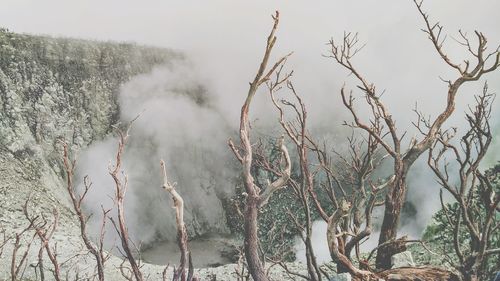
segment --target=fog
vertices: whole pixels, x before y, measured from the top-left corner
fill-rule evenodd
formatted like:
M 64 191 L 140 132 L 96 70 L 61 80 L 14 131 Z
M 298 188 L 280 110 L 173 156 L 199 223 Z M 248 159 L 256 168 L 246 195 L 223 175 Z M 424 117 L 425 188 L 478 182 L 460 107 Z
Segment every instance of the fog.
M 344 131 L 341 121 L 350 119 L 340 101 L 339 89 L 345 81 L 350 89 L 356 89 L 352 77 L 324 55 L 328 53 L 326 43 L 331 37 L 340 40 L 344 31 L 359 32 L 360 40 L 367 45 L 354 61 L 363 74 L 381 90 L 386 89 L 383 99 L 397 123 L 399 131 L 409 130 L 408 140 L 416 134 L 410 123 L 416 118 L 412 111 L 415 104 L 427 114 L 434 116 L 445 106 L 447 85 L 438 78 L 452 79 L 457 76 L 439 57 L 421 29 L 424 24 L 412 1 L 391 0 L 294 2 L 286 1 L 96 1 L 14 1 L 1 1 L 0 25 L 12 31 L 102 40 L 125 41 L 171 48 L 186 54 L 187 59 L 172 65 L 158 68 L 151 73 L 139 76 L 123 86 L 120 94 L 121 118 L 124 122 L 142 113 L 133 128 L 125 169 L 130 176 L 129 207 L 128 211 L 134 237 L 143 241 L 171 235 L 173 214 L 168 197 L 161 193 L 158 160 L 164 157 L 172 179 L 179 182 L 179 190 L 188 196 L 188 218 L 213 226 L 215 231 L 226 231 L 219 202 L 213 193 L 230 194 L 233 187 L 232 179 L 239 173 L 228 168 L 232 160 L 225 143 L 228 137 L 233 136 L 238 124 L 239 109 L 245 97 L 249 81 L 254 77 L 265 45 L 265 39 L 272 23 L 270 15 L 277 9 L 282 13 L 274 58 L 294 50 L 286 67 L 294 71 L 293 81 L 308 107 L 312 129 L 342 150 Z M 492 0 L 469 1 L 461 0 L 432 1 L 425 1 L 424 9 L 431 13 L 431 21 L 440 20 L 449 36 L 443 47 L 452 59 L 458 61 L 469 58 L 465 49 L 453 40 L 459 28 L 472 34 L 476 28 L 486 34 L 492 48 L 500 42 L 499 19 L 500 2 Z M 417 163 L 410 178 L 408 198 L 418 207 L 416 218 L 402 226 L 402 233 L 418 236 L 440 204 L 428 194 L 437 194 L 436 184 L 424 163 Z M 89 148 L 82 156 L 80 173 L 89 173 L 96 186 L 111 187 L 106 170 L 116 142 L 111 138 Z M 280 135 L 280 129 L 272 127 L 277 115 L 270 105 L 268 94 L 258 93 L 250 115 L 255 127 L 270 135 Z M 484 80 L 463 87 L 459 94 L 456 114 L 444 125 L 461 127 L 464 123 L 464 110 L 481 91 Z M 493 93 L 500 88 L 500 75 L 494 74 L 487 77 Z M 101 193 L 92 194 L 93 207 L 99 207 L 98 202 L 109 200 Z M 184 94 L 199 92 L 204 102 L 194 100 Z M 487 165 L 497 162 L 500 157 L 490 153 Z M 494 127 L 498 127 L 499 113 L 493 113 Z M 154 202 L 146 208 L 138 202 Z M 318 227 L 316 231 L 319 239 L 324 236 Z M 497 141 L 491 151 L 500 149 Z
M 128 143 L 125 149 L 123 169 L 128 177 L 128 188 L 125 205 L 129 229 L 132 239 L 147 244 L 156 240 L 174 240 L 176 236 L 175 214 L 170 197 L 162 188 L 162 177 L 159 164 L 160 159 L 165 159 L 170 181 L 177 183 L 177 190 L 185 199 L 185 220 L 192 236 L 209 232 L 224 233 L 228 232 L 221 200 L 231 195 L 234 189 L 236 173 L 226 145 L 226 139 L 231 134 L 227 121 L 213 105 L 215 99 L 203 86 L 203 79 L 199 77 L 188 62 L 180 60 L 163 67 L 156 68 L 152 73 L 137 76 L 122 86 L 119 98 L 121 121 L 125 124 L 138 117 L 132 124 Z M 104 141 L 95 143 L 83 151 L 79 163 L 78 172 L 82 175 L 88 174 L 95 187 L 91 189 L 85 202 L 89 212 L 99 215 L 102 203 L 106 209 L 113 207 L 114 184 L 107 171 L 107 165 L 117 152 L 117 137 L 111 136 Z M 99 216 L 95 217 L 91 226 L 94 233 L 98 233 L 100 226 Z M 116 237 L 113 231 L 108 231 L 108 243 Z

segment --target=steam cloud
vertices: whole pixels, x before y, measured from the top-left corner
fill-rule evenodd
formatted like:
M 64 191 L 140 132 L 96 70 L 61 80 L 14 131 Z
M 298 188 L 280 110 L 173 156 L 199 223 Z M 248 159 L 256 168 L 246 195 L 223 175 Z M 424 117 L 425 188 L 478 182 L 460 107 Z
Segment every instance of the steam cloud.
M 180 48 L 195 64 L 181 62 L 138 77 L 123 87 L 120 99 L 123 121 L 129 120 L 145 109 L 133 128 L 130 146 L 125 157 L 125 168 L 131 179 L 126 203 L 131 232 L 136 239 L 149 241 L 157 237 L 173 237 L 173 215 L 167 195 L 161 192 L 158 159 L 165 158 L 170 177 L 179 182 L 179 190 L 187 199 L 190 219 L 195 218 L 223 231 L 223 212 L 214 194 L 231 190 L 231 178 L 239 173 L 230 169 L 228 153 L 225 142 L 237 126 L 239 108 L 261 55 L 273 10 L 281 10 L 282 18 L 275 55 L 296 51 L 287 65 L 295 71 L 294 81 L 308 108 L 312 130 L 319 133 L 337 147 L 342 145 L 341 121 L 349 118 L 341 105 L 338 90 L 344 81 L 354 88 L 349 77 L 329 60 L 320 56 L 327 51 L 324 44 L 332 35 L 339 39 L 344 30 L 360 32 L 360 39 L 368 44 L 354 61 L 378 88 L 388 90 L 383 98 L 397 123 L 400 131 L 409 129 L 409 139 L 413 133 L 410 121 L 415 119 L 411 112 L 416 101 L 423 111 L 434 116 L 444 107 L 446 87 L 437 77 L 452 78 L 456 75 L 440 60 L 425 36 L 419 30 L 423 25 L 411 1 L 388 0 L 355 2 L 321 1 L 314 4 L 260 1 L 250 3 L 221 1 L 196 3 L 196 10 L 192 1 L 174 2 L 167 1 L 148 6 L 138 2 L 106 2 L 88 1 L 70 4 L 63 1 L 14 1 L 0 10 L 0 24 L 19 32 L 44 33 L 108 40 L 133 41 L 160 46 Z M 500 42 L 498 15 L 500 2 L 484 0 L 474 2 L 448 0 L 424 2 L 432 20 L 439 19 L 451 36 L 461 27 L 470 33 L 475 29 L 483 31 L 491 43 Z M 414 220 L 403 222 L 402 232 L 418 236 L 439 204 L 431 199 L 438 192 L 433 177 L 423 162 L 412 167 L 408 197 L 418 208 Z M 89 205 L 97 209 L 102 202 L 109 206 L 112 183 L 105 171 L 116 145 L 114 139 L 108 139 L 89 148 L 80 158 L 81 173 L 89 173 L 94 183 L 95 192 Z M 265 93 L 260 93 L 256 98 L 251 114 L 256 127 L 270 127 L 264 131 L 272 135 L 280 134 L 279 129 L 272 129 L 276 116 Z M 463 111 L 482 87 L 480 81 L 459 92 L 456 114 L 445 125 L 458 127 L 464 123 Z M 449 39 L 444 45 L 451 58 L 457 61 L 467 56 L 462 47 Z M 491 89 L 500 89 L 498 74 L 488 76 Z M 186 96 L 185 92 L 198 93 L 203 102 Z M 498 155 L 490 154 L 488 166 L 499 160 Z M 493 123 L 498 129 L 498 112 L 494 112 Z M 315 228 L 318 241 L 325 234 Z M 497 140 L 491 151 L 498 150 L 500 144 Z M 43 25 L 38 23 L 47 21 L 48 14 L 53 21 Z M 498 108 L 498 100 L 493 108 Z
M 201 85 L 202 81 L 188 61 L 177 61 L 170 65 L 158 68 L 149 74 L 137 76 L 123 86 L 119 98 L 122 122 L 129 122 L 139 114 L 139 118 L 132 125 L 130 141 L 125 150 L 123 169 L 128 176 L 129 181 L 125 204 L 129 229 L 132 239 L 146 244 L 158 239 L 175 239 L 176 232 L 174 211 L 168 194 L 161 189 L 162 181 L 159 165 L 160 158 L 165 159 L 170 181 L 177 182 L 178 192 L 185 198 L 186 210 L 186 221 L 191 228 L 190 234 L 210 232 L 228 232 L 220 198 L 230 195 L 234 184 L 231 180 L 234 176 L 225 139 L 230 135 L 227 122 L 214 105 L 214 97 Z M 79 174 L 88 174 L 94 184 L 85 203 L 90 213 L 99 214 L 102 203 L 105 208 L 111 208 L 114 185 L 107 171 L 107 165 L 116 152 L 117 146 L 116 138 L 111 136 L 104 141 L 93 145 L 83 152 L 79 164 Z M 99 231 L 99 219 L 96 215 L 93 226 L 95 233 Z M 108 242 L 114 235 L 108 231 Z

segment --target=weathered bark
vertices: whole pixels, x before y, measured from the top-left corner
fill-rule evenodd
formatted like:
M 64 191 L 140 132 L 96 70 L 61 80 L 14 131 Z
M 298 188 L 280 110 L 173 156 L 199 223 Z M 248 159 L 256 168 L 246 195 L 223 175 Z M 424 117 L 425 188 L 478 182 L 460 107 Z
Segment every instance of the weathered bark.
M 265 270 L 264 266 L 260 258 L 259 251 L 258 224 L 258 198 L 247 198 L 245 210 L 245 216 L 244 229 L 245 233 L 244 242 L 245 256 L 247 261 L 248 267 L 253 279 L 261 281 L 268 280 Z
M 402 208 L 405 201 L 407 187 L 406 184 L 406 171 L 401 171 L 395 170 L 395 179 L 386 196 L 385 201 L 385 208 L 381 231 L 379 238 L 379 246 L 389 241 L 397 239 L 397 225 L 398 227 Z M 391 258 L 394 254 L 398 253 L 398 249 L 390 243 L 378 250 L 376 258 L 376 267 L 382 269 L 389 269 L 391 266 Z
M 285 187 L 290 177 L 291 167 L 290 157 L 281 137 L 278 142 L 279 148 L 286 162 L 286 166 L 284 170 L 280 172 L 279 178 L 272 182 L 269 182 L 263 191 L 260 187 L 255 184 L 254 179 L 251 172 L 253 164 L 253 151 L 250 139 L 250 128 L 249 113 L 251 102 L 259 87 L 264 83 L 268 81 L 273 73 L 284 64 L 289 54 L 279 59 L 270 69 L 266 71 L 271 52 L 276 40 L 275 34 L 279 21 L 279 14 L 278 12 L 273 16 L 274 24 L 268 38 L 265 52 L 256 75 L 254 79 L 251 83 L 244 103 L 241 109 L 240 122 L 240 133 L 241 149 L 238 149 L 230 139 L 229 145 L 236 157 L 241 163 L 243 167 L 243 175 L 246 194 L 246 201 L 244 223 L 245 236 L 244 241 L 245 256 L 247 260 L 249 271 L 255 281 L 269 281 L 259 254 L 258 223 L 258 213 L 260 208 L 267 203 L 272 194 L 281 188 Z
M 174 275 L 173 280 L 176 281 L 178 280 L 183 281 L 191 281 L 193 278 L 193 271 L 192 260 L 191 256 L 189 252 L 188 243 L 188 236 L 186 227 L 184 221 L 183 217 L 184 211 L 184 200 L 180 195 L 175 189 L 174 184 L 172 184 L 168 181 L 166 169 L 165 164 L 163 160 L 161 160 L 160 165 L 162 170 L 163 176 L 163 184 L 162 188 L 171 194 L 174 203 L 174 207 L 176 211 L 176 217 L 177 239 L 179 249 L 181 254 L 179 267 L 174 271 Z M 185 268 L 187 263 L 189 263 L 189 271 L 186 279 L 186 272 Z
M 75 191 L 73 183 L 73 178 L 76 160 L 70 160 L 67 142 L 61 141 L 63 148 L 63 163 L 65 168 L 67 185 L 66 187 L 72 203 L 73 209 L 75 212 L 79 221 L 80 231 L 80 236 L 89 252 L 94 256 L 98 275 L 98 280 L 104 281 L 104 264 L 106 259 L 104 255 L 103 246 L 103 240 L 105 224 L 107 212 L 103 210 L 103 223 L 100 234 L 100 242 L 98 246 L 94 246 L 87 234 L 87 223 L 89 218 L 83 212 L 81 206 L 90 188 L 91 183 L 88 180 L 88 176 L 84 177 L 84 191 L 82 195 L 78 196 Z
M 125 132 L 119 130 L 118 133 L 119 138 L 118 141 L 118 146 L 115 159 L 115 162 L 113 166 L 109 165 L 108 170 L 109 173 L 113 179 L 115 184 L 115 201 L 117 206 L 118 220 L 117 224 L 114 219 L 110 218 L 113 225 L 119 236 L 122 248 L 125 253 L 125 256 L 130 265 L 131 269 L 136 281 L 142 281 L 143 277 L 139 265 L 134 256 L 130 244 L 130 240 L 124 212 L 124 201 L 128 183 L 128 179 L 126 175 L 123 178 L 119 176 L 119 171 L 121 173 L 122 157 L 127 140 L 129 136 L 130 124 Z
M 339 249 L 338 238 L 343 234 L 337 232 L 338 225 L 343 217 L 347 216 L 348 213 L 351 206 L 348 202 L 342 201 L 339 206 L 339 207 L 330 217 L 327 224 L 327 240 L 330 253 L 332 260 L 337 263 L 337 266 L 341 268 L 345 272 L 349 272 L 353 276 L 362 280 L 370 280 L 370 278 L 374 278 L 377 276 L 375 274 L 369 271 L 359 269 L 353 265 L 349 258 L 342 253 Z
M 443 281 L 460 281 L 459 276 L 447 270 L 435 267 L 425 267 L 413 268 L 406 267 L 400 268 L 387 270 L 380 273 L 380 277 L 384 280 L 393 281 L 418 281 L 422 280 Z

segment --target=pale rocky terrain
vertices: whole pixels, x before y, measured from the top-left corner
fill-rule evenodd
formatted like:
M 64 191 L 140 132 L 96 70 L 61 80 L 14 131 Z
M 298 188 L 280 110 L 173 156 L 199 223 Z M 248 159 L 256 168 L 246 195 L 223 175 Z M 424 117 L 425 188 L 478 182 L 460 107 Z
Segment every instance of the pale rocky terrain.
M 138 46 L 131 44 L 105 43 L 71 39 L 60 39 L 11 33 L 6 30 L 0 30 L 0 228 L 6 237 L 12 237 L 28 226 L 22 207 L 30 195 L 31 199 L 28 209 L 33 215 L 45 215 L 50 221 L 52 209 L 57 209 L 60 215 L 59 223 L 50 243 L 57 248 L 57 256 L 61 266 L 61 273 L 68 280 L 86 280 L 95 274 L 94 261 L 86 250 L 80 237 L 78 221 L 71 207 L 61 163 L 61 148 L 57 140 L 64 139 L 73 151 L 78 151 L 110 134 L 118 116 L 119 108 L 116 98 L 121 85 L 136 75 L 149 72 L 157 65 L 168 64 L 170 60 L 183 59 L 180 55 L 168 50 Z M 196 269 L 196 275 L 203 280 L 236 280 L 236 264 L 230 264 L 214 268 Z M 40 280 L 36 268 L 39 243 L 36 238 L 28 253 L 26 265 L 22 270 L 22 280 Z M 13 243 L 12 238 L 4 245 L 0 260 L 0 280 L 10 280 L 10 272 Z M 123 280 L 119 269 L 122 259 L 112 255 L 106 264 L 106 276 L 108 280 Z M 148 280 L 160 280 L 165 267 L 144 263 L 142 269 Z M 18 251 L 18 262 L 34 232 L 27 232 L 22 237 L 22 246 Z M 282 271 L 275 268 L 270 271 L 274 280 L 287 280 Z M 52 280 L 49 259 L 45 257 L 45 280 Z M 302 264 L 290 264 L 290 268 L 299 271 L 304 270 Z
M 28 161 L 20 161 L 11 154 L 4 151 L 0 154 L 0 173 L 2 177 L 0 185 L 0 200 L 1 207 L 0 220 L 2 227 L 9 234 L 13 234 L 22 230 L 28 224 L 22 212 L 22 207 L 27 197 L 31 192 L 34 203 L 32 207 L 33 212 L 43 212 L 49 215 L 53 206 L 60 211 L 60 223 L 51 242 L 56 243 L 60 262 L 72 258 L 68 265 L 62 267 L 62 272 L 68 273 L 70 277 L 75 277 L 74 272 L 80 272 L 82 278 L 86 272 L 90 277 L 94 271 L 94 264 L 92 258 L 87 252 L 81 240 L 76 218 L 69 206 L 69 201 L 63 185 L 59 178 L 54 174 L 50 175 L 36 175 L 33 171 L 35 166 L 39 168 L 38 164 Z M 214 268 L 196 269 L 196 275 L 203 280 L 236 280 L 237 276 L 235 272 L 237 265 L 231 264 Z M 0 259 L 0 280 L 10 280 L 10 271 L 12 244 L 7 244 Z M 123 262 L 120 258 L 112 256 L 106 264 L 106 280 L 124 280 L 119 270 L 119 266 Z M 38 246 L 36 244 L 32 246 L 23 280 L 37 280 L 37 275 L 34 269 L 37 261 Z M 145 263 L 143 267 L 144 276 L 149 276 L 149 280 L 161 280 L 164 267 Z M 276 266 L 272 271 L 273 280 L 294 280 L 286 277 Z M 292 269 L 304 273 L 304 268 L 302 264 L 295 263 L 288 266 Z M 46 280 L 52 280 L 50 274 L 46 274 Z M 79 257 L 73 258 L 76 253 L 83 254 Z
M 65 280 L 91 280 L 95 273 L 95 264 L 81 240 L 79 224 L 71 206 L 65 183 L 65 176 L 62 166 L 62 150 L 58 140 L 65 140 L 73 151 L 80 151 L 88 146 L 109 136 L 119 118 L 120 109 L 117 99 L 121 85 L 138 75 L 151 72 L 155 67 L 167 65 L 173 61 L 184 59 L 181 55 L 173 51 L 120 43 L 107 43 L 70 39 L 60 39 L 11 33 L 0 29 L 0 232 L 0 239 L 14 236 L 28 226 L 28 222 L 22 210 L 27 198 L 31 198 L 28 208 L 31 214 L 44 216 L 51 220 L 53 208 L 60 213 L 59 223 L 50 244 L 57 249 L 57 257 Z M 196 275 L 202 280 L 236 280 L 238 265 L 228 264 L 223 266 L 196 269 Z M 38 260 L 39 239 L 35 239 L 28 253 L 21 280 L 41 280 L 36 268 Z M 13 246 L 13 238 L 4 245 L 0 255 L 0 280 L 10 280 Z M 105 267 L 106 280 L 124 280 L 119 269 L 123 259 L 112 254 Z M 164 266 L 142 263 L 142 271 L 149 280 L 161 280 Z M 295 280 L 294 276 L 289 276 L 277 265 L 270 269 L 271 280 Z M 21 247 L 18 251 L 18 263 L 34 233 L 28 232 L 22 236 Z M 291 271 L 306 274 L 305 266 L 299 262 L 286 264 Z M 45 257 L 45 280 L 53 280 L 49 259 Z M 350 280 L 350 276 L 340 275 L 335 280 Z M 197 229 L 197 233 L 203 234 L 203 229 Z M 168 269 L 171 276 L 173 266 Z M 168 260 L 177 260 L 177 256 Z

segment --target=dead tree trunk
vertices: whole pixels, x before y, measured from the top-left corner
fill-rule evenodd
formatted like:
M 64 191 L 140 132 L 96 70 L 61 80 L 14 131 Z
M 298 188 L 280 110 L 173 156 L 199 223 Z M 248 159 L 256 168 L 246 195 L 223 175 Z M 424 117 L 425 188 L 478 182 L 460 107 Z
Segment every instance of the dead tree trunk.
M 464 84 L 478 80 L 484 75 L 497 69 L 499 65 L 500 53 L 498 48 L 490 53 L 486 52 L 487 39 L 482 33 L 475 31 L 478 42 L 477 46 L 473 46 L 465 33 L 459 32 L 463 42 L 460 42 L 475 59 L 476 63 L 465 60 L 463 65 L 452 62 L 443 50 L 442 26 L 438 23 L 431 24 L 427 15 L 422 9 L 422 1 L 414 0 L 418 10 L 423 17 L 426 27 L 425 32 L 442 60 L 460 74 L 455 80 L 445 80 L 448 86 L 447 97 L 447 102 L 442 112 L 433 120 L 427 120 L 418 112 L 419 122 L 414 124 L 422 135 L 421 140 L 413 139 L 406 150 L 401 147 L 405 132 L 399 132 L 390 112 L 381 99 L 381 94 L 376 91 L 376 87 L 366 79 L 353 64 L 352 59 L 362 48 L 357 47 L 358 39 L 356 34 L 346 33 L 341 44 L 336 44 L 332 39 L 330 42 L 332 58 L 351 73 L 358 81 L 357 87 L 362 91 L 368 104 L 372 108 L 373 118 L 381 118 L 385 124 L 384 131 L 379 131 L 369 122 L 361 120 L 353 105 L 354 99 L 351 94 L 347 97 L 344 86 L 341 91 L 343 102 L 350 112 L 354 120 L 346 125 L 364 130 L 374 137 L 393 159 L 394 163 L 393 171 L 394 181 L 390 186 L 386 196 L 384 217 L 378 245 L 386 245 L 377 252 L 376 264 L 377 268 L 384 269 L 391 268 L 391 256 L 396 253 L 396 248 L 391 246 L 391 241 L 395 241 L 401 212 L 407 189 L 407 184 L 406 180 L 409 170 L 414 163 L 423 153 L 429 149 L 436 139 L 443 125 L 453 113 L 455 109 L 455 97 Z
M 73 209 L 78 217 L 80 229 L 80 236 L 85 245 L 88 250 L 95 258 L 98 277 L 98 281 L 104 281 L 104 266 L 106 259 L 103 249 L 103 240 L 106 218 L 108 211 L 103 211 L 103 224 L 101 230 L 99 243 L 96 247 L 91 241 L 87 234 L 87 224 L 89 217 L 84 214 L 82 210 L 82 204 L 90 188 L 91 184 L 88 180 L 88 176 L 84 177 L 84 190 L 82 195 L 77 195 L 73 183 L 73 177 L 75 168 L 76 160 L 70 160 L 69 152 L 67 142 L 61 141 L 63 148 L 63 164 L 65 169 L 67 185 L 66 187 L 72 203 Z
M 338 209 L 329 217 L 327 224 L 327 240 L 330 254 L 333 260 L 346 269 L 347 272 L 351 273 L 354 277 L 359 278 L 362 280 L 369 280 L 376 277 L 372 272 L 358 269 L 352 263 L 347 256 L 344 255 L 340 250 L 338 239 L 342 233 L 337 235 L 337 230 L 338 226 L 342 219 L 348 215 L 351 205 L 347 201 L 343 200 L 340 204 Z
M 129 136 L 130 124 L 125 132 L 119 130 L 118 133 L 119 138 L 117 151 L 115 159 L 115 164 L 108 167 L 109 173 L 113 179 L 115 184 L 115 204 L 117 205 L 118 223 L 113 219 L 111 217 L 111 221 L 120 239 L 121 245 L 125 253 L 125 257 L 128 261 L 136 281 L 142 281 L 143 279 L 142 273 L 138 262 L 135 258 L 130 243 L 130 239 L 127 226 L 126 226 L 124 205 L 125 195 L 128 184 L 128 178 L 126 175 L 122 178 L 119 174 L 121 170 L 123 152 Z
M 174 271 L 174 275 L 173 280 L 188 281 L 192 281 L 193 271 L 192 262 L 189 251 L 188 246 L 188 236 L 186 227 L 184 221 L 183 217 L 184 209 L 184 202 L 182 198 L 175 189 L 175 183 L 171 184 L 168 180 L 164 161 L 162 159 L 160 163 L 163 175 L 163 188 L 171 194 L 174 203 L 174 207 L 176 211 L 176 218 L 177 236 L 178 246 L 180 250 L 181 254 L 180 263 L 178 268 Z M 185 268 L 187 263 L 189 263 L 189 271 L 187 277 Z
M 252 145 L 250 139 L 250 130 L 249 111 L 251 102 L 259 87 L 264 83 L 269 80 L 270 76 L 282 65 L 290 54 L 280 59 L 266 72 L 266 70 L 271 52 L 276 40 L 275 34 L 279 21 L 279 14 L 278 12 L 273 16 L 274 24 L 271 32 L 268 38 L 265 52 L 256 76 L 250 85 L 247 97 L 241 109 L 240 124 L 240 130 L 239 132 L 241 144 L 238 149 L 230 139 L 229 145 L 236 157 L 241 163 L 243 167 L 244 184 L 247 198 L 246 198 L 244 230 L 244 248 L 249 270 L 252 276 L 255 281 L 265 281 L 269 280 L 266 274 L 263 263 L 259 255 L 258 224 L 258 214 L 259 210 L 276 190 L 285 187 L 290 176 L 291 168 L 290 160 L 287 149 L 283 143 L 283 139 L 280 140 L 279 145 L 281 152 L 285 159 L 286 165 L 279 178 L 273 182 L 268 184 L 263 191 L 255 183 L 251 171 L 253 164 L 253 154 Z
M 397 225 L 398 227 L 402 208 L 406 198 L 406 191 L 407 189 L 406 178 L 408 170 L 405 168 L 403 163 L 396 163 L 394 169 L 394 180 L 392 185 L 386 195 L 385 200 L 385 210 L 379 238 L 379 246 L 387 242 L 396 239 L 397 235 Z M 384 246 L 380 247 L 377 253 L 376 260 L 377 268 L 382 268 L 387 269 L 391 267 L 391 258 L 393 254 L 398 253 L 391 243 L 389 243 Z
M 493 139 L 489 121 L 491 115 L 494 96 L 488 93 L 487 83 L 485 84 L 482 95 L 476 98 L 477 104 L 474 110 L 467 114 L 467 118 L 470 128 L 460 139 L 460 146 L 451 142 L 455 132 L 444 132 L 433 146 L 429 149 L 428 163 L 435 174 L 442 189 L 452 195 L 456 208 L 451 208 L 441 200 L 442 208 L 446 218 L 445 226 L 453 237 L 453 246 L 458 262 L 451 260 L 447 261 L 461 273 L 464 280 L 469 281 L 487 278 L 484 273 L 485 263 L 489 256 L 500 254 L 500 248 L 494 248 L 492 234 L 500 228 L 500 223 L 497 218 L 500 210 L 500 195 L 494 182 L 499 178 L 494 175 L 480 173 L 479 167 L 486 154 Z M 453 171 L 446 159 L 449 154 L 456 159 L 457 170 Z M 450 173 L 455 172 L 458 176 L 458 181 L 450 178 Z
M 264 267 L 259 255 L 258 221 L 258 197 L 249 197 L 246 202 L 245 213 L 244 211 L 245 217 L 244 228 L 245 234 L 244 245 L 245 253 L 249 269 L 250 272 L 254 280 L 268 280 Z

